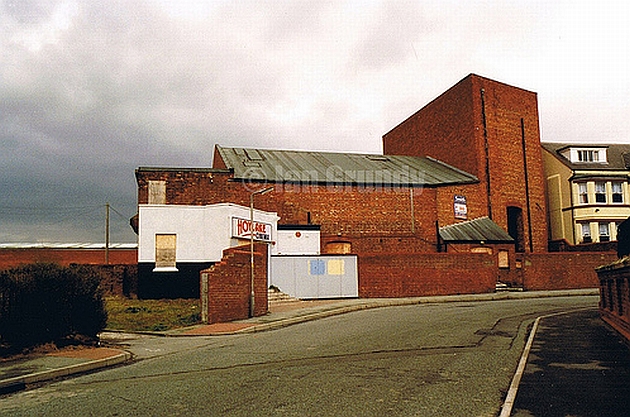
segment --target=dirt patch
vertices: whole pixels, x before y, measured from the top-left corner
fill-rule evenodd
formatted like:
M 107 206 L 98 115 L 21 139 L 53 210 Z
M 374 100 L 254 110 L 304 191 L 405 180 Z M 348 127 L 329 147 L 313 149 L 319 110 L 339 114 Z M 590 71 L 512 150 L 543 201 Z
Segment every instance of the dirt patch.
M 75 348 L 69 348 L 63 349 L 55 352 L 51 352 L 47 355 L 56 357 L 77 358 L 93 360 L 105 359 L 111 357 L 115 356 L 121 353 L 119 349 L 103 348 L 83 347 Z
M 209 335 L 214 334 L 229 333 L 245 329 L 249 327 L 253 326 L 253 324 L 247 323 L 217 323 L 213 324 L 202 326 L 189 330 L 182 334 L 189 335 Z

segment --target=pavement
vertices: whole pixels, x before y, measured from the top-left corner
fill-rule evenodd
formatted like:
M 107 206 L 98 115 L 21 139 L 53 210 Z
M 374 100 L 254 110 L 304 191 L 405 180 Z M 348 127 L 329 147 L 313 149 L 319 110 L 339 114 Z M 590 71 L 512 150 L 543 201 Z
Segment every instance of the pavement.
M 586 415 L 593 416 L 630 415 L 630 350 L 621 337 L 602 322 L 596 309 L 538 318 L 535 323 L 516 375 L 508 392 L 501 416 L 549 416 Z M 434 303 L 483 301 L 568 296 L 600 295 L 597 289 L 580 290 L 515 292 L 389 299 L 347 299 L 300 301 L 270 305 L 270 313 L 264 316 L 226 323 L 193 326 L 165 332 L 154 332 L 145 334 L 166 337 L 191 337 L 236 334 L 266 331 L 348 312 L 382 307 Z M 125 350 L 109 347 L 65 349 L 0 361 L 0 395 L 16 392 L 44 382 L 124 364 L 134 359 L 133 355 Z M 101 340 L 116 339 L 115 333 L 105 331 Z M 593 392 L 594 380 L 598 385 L 596 400 L 587 401 Z M 607 411 L 602 414 L 595 414 L 598 409 Z M 550 401 L 540 401 L 546 397 Z

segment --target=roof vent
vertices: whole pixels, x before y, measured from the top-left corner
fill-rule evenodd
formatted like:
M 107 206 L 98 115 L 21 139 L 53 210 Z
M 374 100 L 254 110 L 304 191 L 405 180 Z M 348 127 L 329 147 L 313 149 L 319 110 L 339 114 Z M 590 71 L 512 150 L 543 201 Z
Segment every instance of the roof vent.
M 387 157 L 383 155 L 366 155 L 367 159 L 368 159 L 372 161 L 384 162 L 388 162 L 392 161 Z
M 247 157 L 250 161 L 261 161 L 264 159 L 257 149 L 245 149 L 245 153 Z

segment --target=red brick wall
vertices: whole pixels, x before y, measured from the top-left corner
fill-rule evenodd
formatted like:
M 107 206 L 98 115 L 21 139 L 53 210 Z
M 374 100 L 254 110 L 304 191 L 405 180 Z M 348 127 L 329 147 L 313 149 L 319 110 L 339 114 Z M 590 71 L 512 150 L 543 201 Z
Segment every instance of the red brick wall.
M 492 255 L 484 254 L 437 254 L 417 253 L 415 254 L 381 254 L 363 255 L 358 258 L 359 276 L 359 296 L 366 298 L 391 297 L 408 297 L 476 293 L 489 293 L 495 290 L 497 268 L 495 259 Z
M 385 154 L 401 154 L 417 156 L 431 156 L 475 175 L 480 179 L 478 198 L 484 198 L 481 215 L 490 215 L 498 225 L 507 230 L 507 206 L 520 207 L 523 212 L 525 247 L 529 251 L 528 205 L 526 196 L 524 160 L 522 141 L 524 135 L 526 146 L 527 171 L 532 229 L 532 244 L 534 252 L 545 252 L 547 248 L 547 219 L 536 93 L 531 92 L 471 74 L 382 137 Z M 485 142 L 487 135 L 491 196 L 491 209 L 488 208 Z M 482 89 L 484 97 L 483 113 L 481 93 Z M 485 113 L 486 125 L 482 124 Z M 522 119 L 524 129 L 520 128 Z
M 444 226 L 463 221 L 454 217 L 454 195 L 464 196 L 466 200 L 469 220 L 479 218 L 487 215 L 487 205 L 485 197 L 485 191 L 480 184 L 472 184 L 468 185 L 462 185 L 441 187 L 437 189 L 437 213 L 440 226 Z
M 112 264 L 108 265 L 88 265 L 97 274 L 101 276 L 100 287 L 103 291 L 104 296 L 125 297 L 135 298 L 137 295 L 137 265 L 117 265 Z
M 25 248 L 23 249 L 0 249 L 0 269 L 9 269 L 23 264 L 40 263 L 55 263 L 63 266 L 67 266 L 71 264 L 95 264 L 93 265 L 105 264 L 105 249 L 61 249 L 39 248 Z M 110 264 L 137 265 L 137 249 L 110 249 L 109 254 L 109 258 Z
M 616 254 L 608 253 L 590 253 L 564 252 L 565 253 L 524 254 L 523 265 L 523 285 L 526 290 L 553 290 L 566 289 L 595 288 L 599 287 L 599 281 L 595 269 L 600 266 L 616 260 Z
M 630 343 L 630 264 L 627 257 L 622 260 L 602 267 L 597 270 L 598 277 L 600 285 L 600 312 L 602 319 L 612 326 L 616 330 Z
M 208 322 L 211 323 L 232 321 L 249 317 L 251 271 L 250 266 L 251 261 L 250 254 L 250 249 L 248 245 L 225 249 L 222 261 L 208 269 L 201 271 L 201 274 L 208 274 Z M 256 244 L 254 257 L 255 271 L 255 307 L 254 316 L 266 315 L 268 311 L 267 274 L 267 244 Z
M 322 242 L 347 241 L 352 243 L 353 253 L 380 251 L 403 250 L 403 246 L 414 252 L 423 251 L 434 251 L 437 241 L 435 229 L 437 188 L 418 188 L 414 190 L 414 221 L 412 234 L 411 203 L 409 188 L 398 188 L 313 185 L 275 184 L 274 191 L 256 199 L 255 208 L 279 214 L 281 224 L 307 224 L 309 217 L 312 224 L 321 225 Z M 229 202 L 246 206 L 250 204 L 249 198 L 251 190 L 263 186 L 231 181 L 232 174 L 220 172 L 205 172 L 183 169 L 179 171 L 140 171 L 136 174 L 138 181 L 138 197 L 140 204 L 147 203 L 148 180 L 166 180 L 167 204 L 202 205 Z
M 467 77 L 428 104 L 383 136 L 383 144 L 384 154 L 420 156 L 431 156 L 479 177 L 483 174 L 483 166 L 480 159 L 483 154 L 483 149 L 480 145 L 483 132 L 478 129 L 479 121 L 479 112 L 472 94 L 472 77 Z

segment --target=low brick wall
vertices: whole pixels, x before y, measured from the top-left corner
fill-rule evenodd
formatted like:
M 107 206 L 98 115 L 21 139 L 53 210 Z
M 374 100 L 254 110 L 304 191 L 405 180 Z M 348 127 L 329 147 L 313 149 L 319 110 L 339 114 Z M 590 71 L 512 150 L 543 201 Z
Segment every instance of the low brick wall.
M 101 275 L 101 284 L 100 284 L 105 296 L 116 296 L 132 298 L 137 298 L 137 265 L 88 265 Z
M 595 269 L 602 265 L 612 262 L 617 258 L 615 253 L 609 252 L 557 252 L 555 253 L 545 253 L 523 254 L 523 289 L 528 290 L 551 290 L 593 288 L 599 287 L 599 281 Z
M 603 266 L 597 269 L 597 273 L 600 286 L 600 303 L 599 308 L 602 319 L 610 325 L 626 339 L 630 343 L 630 258 L 626 257 L 622 259 Z
M 71 264 L 87 264 L 94 265 L 105 264 L 105 249 L 59 248 L 5 248 L 0 250 L 0 270 L 8 269 L 25 264 L 40 263 L 54 263 L 63 266 L 67 266 Z M 138 261 L 137 254 L 137 249 L 109 249 L 109 263 L 112 265 L 136 265 Z
M 226 322 L 248 318 L 250 307 L 250 284 L 251 280 L 250 259 L 250 248 L 248 244 L 224 250 L 222 261 L 200 272 L 202 276 L 201 303 L 203 309 L 207 311 L 202 312 L 202 318 L 207 318 L 208 323 Z M 267 244 L 256 244 L 254 256 L 255 272 L 255 305 L 254 316 L 261 316 L 267 314 L 268 310 L 267 274 L 268 268 Z M 204 301 L 203 274 L 207 275 L 207 302 Z
M 359 296 L 363 298 L 373 298 L 384 297 L 388 298 L 462 294 L 471 293 L 488 293 L 494 291 L 497 279 L 497 271 L 496 258 L 488 254 L 478 254 L 466 253 L 456 254 L 438 253 L 430 254 L 423 253 L 419 254 L 382 255 L 378 254 L 358 256 L 359 274 Z

